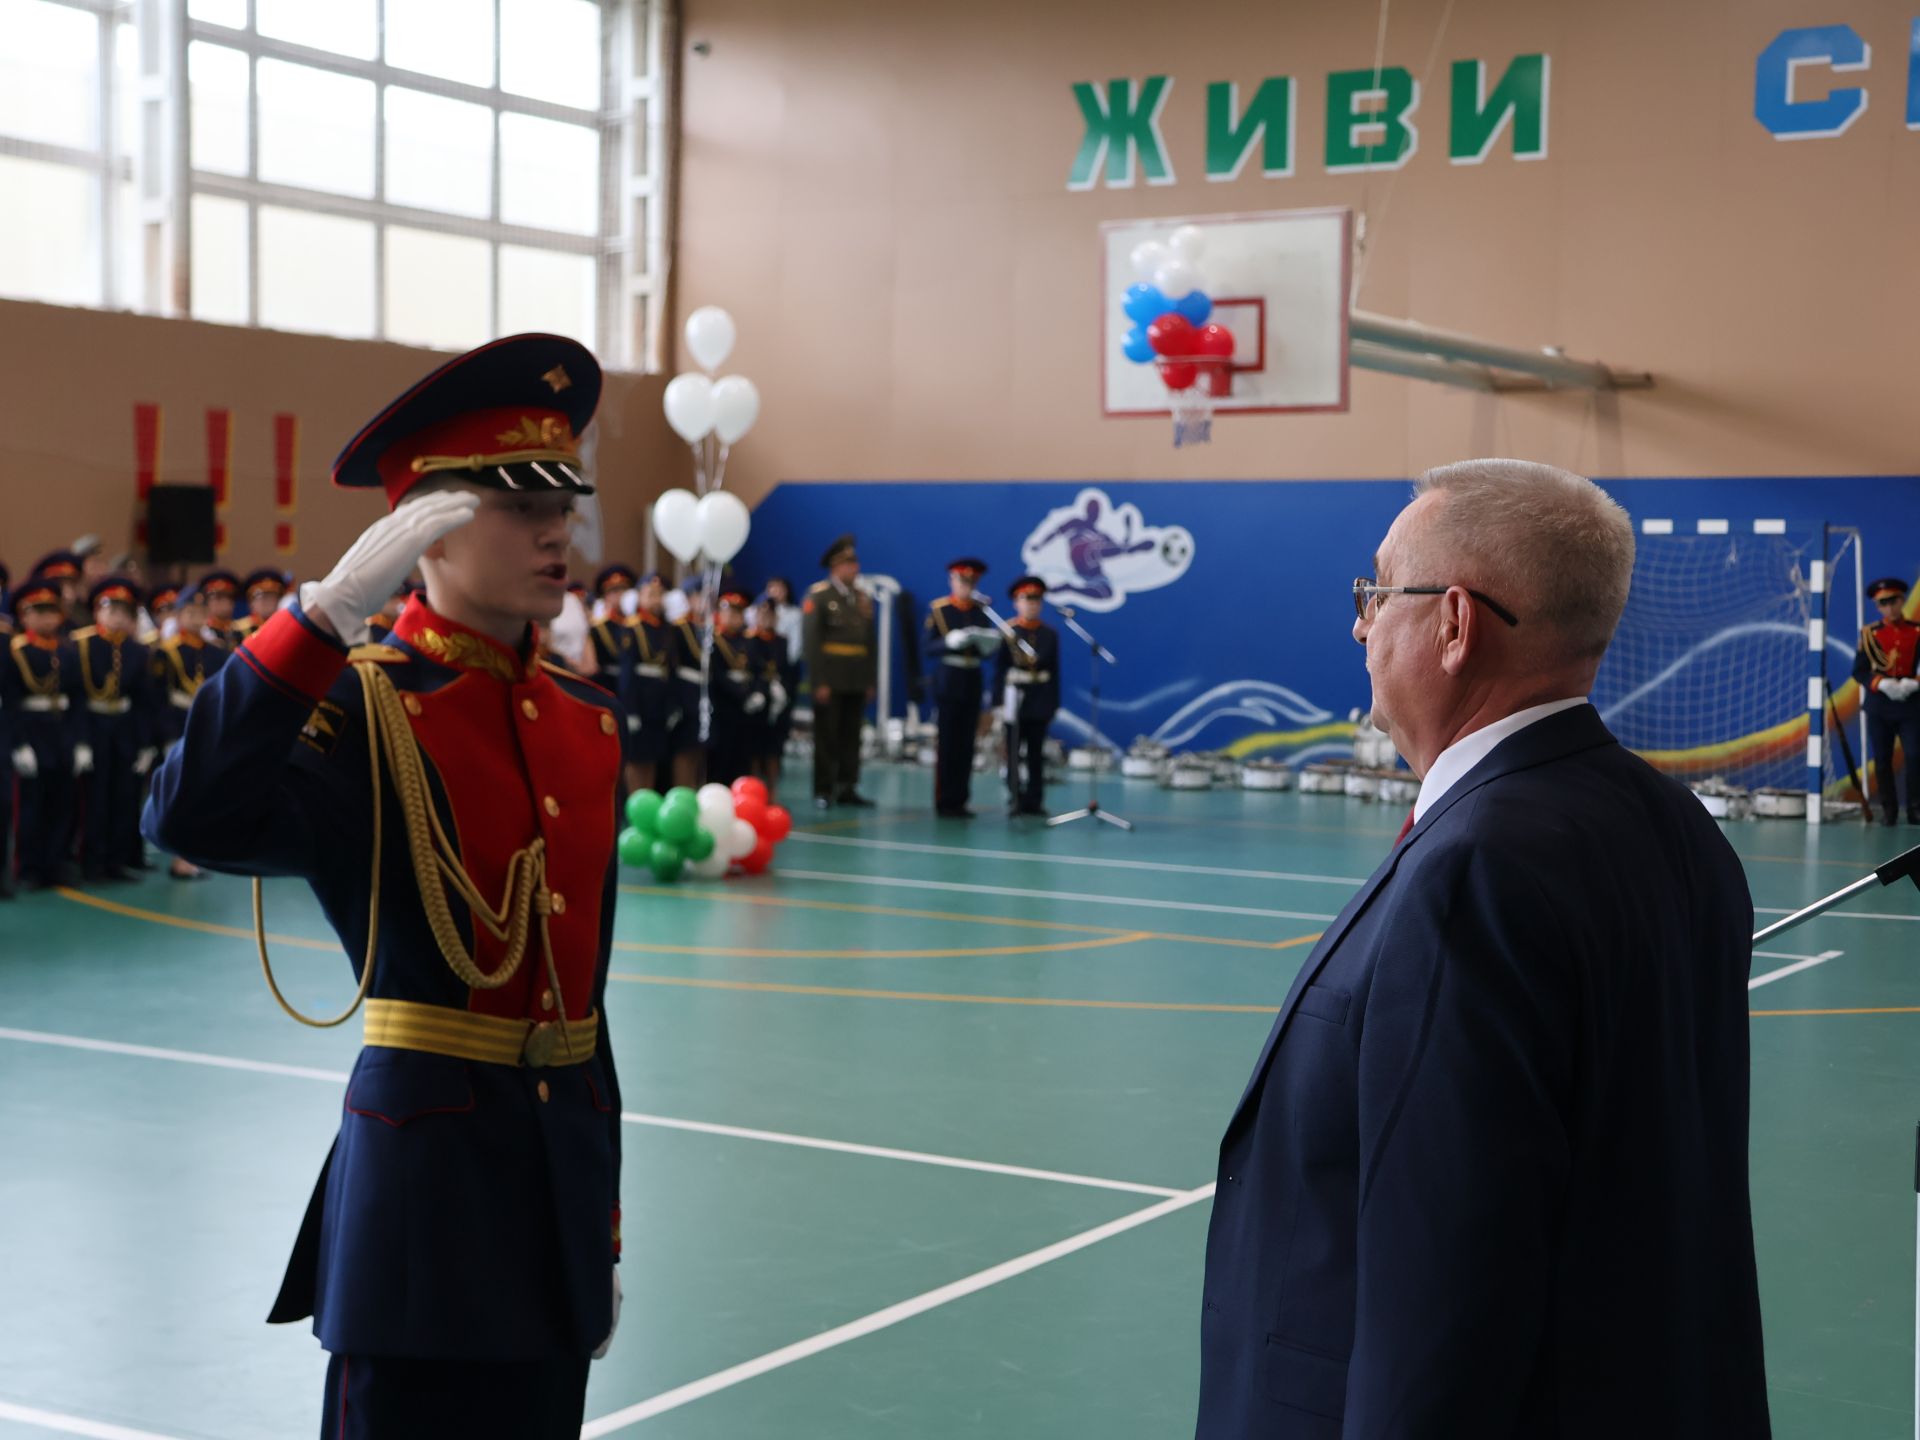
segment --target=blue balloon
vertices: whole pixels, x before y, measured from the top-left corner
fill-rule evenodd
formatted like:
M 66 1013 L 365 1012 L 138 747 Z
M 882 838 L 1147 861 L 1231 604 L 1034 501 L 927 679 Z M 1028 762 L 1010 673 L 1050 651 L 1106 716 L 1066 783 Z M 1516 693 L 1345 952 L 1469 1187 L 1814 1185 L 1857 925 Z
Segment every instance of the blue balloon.
M 1136 283 L 1126 290 L 1123 308 L 1127 317 L 1142 326 L 1148 325 L 1173 309 L 1175 305 L 1157 287 L 1143 283 Z
M 1143 325 L 1136 325 L 1128 331 L 1123 343 L 1123 352 L 1128 360 L 1138 364 L 1150 363 L 1155 356 Z
M 1206 323 L 1213 310 L 1213 303 L 1209 296 L 1198 290 L 1189 293 L 1173 305 L 1174 310 L 1196 326 Z

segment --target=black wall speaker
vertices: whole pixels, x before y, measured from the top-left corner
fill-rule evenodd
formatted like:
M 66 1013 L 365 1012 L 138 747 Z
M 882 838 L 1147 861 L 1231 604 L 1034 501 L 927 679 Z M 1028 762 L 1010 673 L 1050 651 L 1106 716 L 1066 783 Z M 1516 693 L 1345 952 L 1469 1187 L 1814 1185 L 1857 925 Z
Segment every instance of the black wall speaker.
M 158 484 L 149 492 L 147 523 L 149 560 L 156 565 L 209 564 L 215 560 L 215 497 L 211 485 Z

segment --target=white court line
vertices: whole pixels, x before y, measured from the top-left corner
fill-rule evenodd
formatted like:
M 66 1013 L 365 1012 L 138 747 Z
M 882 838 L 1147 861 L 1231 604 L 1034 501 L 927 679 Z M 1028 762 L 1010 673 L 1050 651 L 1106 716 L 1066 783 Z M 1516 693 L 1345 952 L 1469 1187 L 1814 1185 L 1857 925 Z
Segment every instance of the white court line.
M 140 1430 L 0 1401 L 0 1420 L 14 1421 L 58 1433 L 89 1437 L 93 1440 L 173 1440 L 155 1432 Z
M 1792 960 L 1807 960 L 1815 957 L 1795 953 L 1783 952 L 1761 951 L 1755 950 L 1751 954 L 1757 958 L 1766 958 Z
M 1825 912 L 1817 917 L 1821 920 L 1846 919 L 1907 922 L 1920 924 L 1920 915 L 1854 911 L 1842 908 Z M 1775 907 L 1755 907 L 1755 914 L 1772 915 L 1785 915 L 1797 913 L 1797 910 Z
M 621 1117 L 627 1123 L 870 1157 L 968 1170 L 1014 1177 L 1172 1198 L 1185 1192 L 1176 1189 L 1060 1172 L 963 1159 L 926 1153 L 807 1137 L 784 1133 L 626 1112 Z
M 1186 902 L 1100 894 L 1028 889 L 955 882 L 829 872 L 818 872 L 780 868 L 776 874 L 785 878 L 876 887 L 905 888 L 1090 904 L 1266 918 L 1329 922 L 1337 917 L 1330 914 Z
M 1345 877 L 1316 874 L 1240 869 L 1078 856 L 1066 856 L 1048 853 L 964 848 L 931 844 L 907 843 L 831 835 L 795 830 L 787 838 L 808 843 L 882 850 L 1006 860 L 1039 864 L 1121 869 L 1233 878 L 1327 884 L 1351 888 L 1364 884 L 1367 877 Z
M 1171 1188 L 899 1149 L 623 1111 L 622 1120 L 639 1126 L 683 1131 L 999 1175 L 1140 1194 L 1169 1197 L 1185 1193 Z M 348 1073 L 42 1032 L 0 1028 L 0 1039 L 72 1049 L 345 1084 Z
M 1842 950 L 1830 950 L 1814 956 L 1800 958 L 1796 962 L 1750 979 L 1747 988 L 1751 991 L 1788 976 L 1825 963 L 1844 954 Z
M 605 1436 L 765 1374 L 890 1327 L 1212 1197 L 1215 1187 L 1212 1182 L 1198 1189 L 1177 1193 L 1167 1200 L 881 1310 L 854 1321 L 671 1390 L 589 1422 L 581 1431 L 582 1440 Z

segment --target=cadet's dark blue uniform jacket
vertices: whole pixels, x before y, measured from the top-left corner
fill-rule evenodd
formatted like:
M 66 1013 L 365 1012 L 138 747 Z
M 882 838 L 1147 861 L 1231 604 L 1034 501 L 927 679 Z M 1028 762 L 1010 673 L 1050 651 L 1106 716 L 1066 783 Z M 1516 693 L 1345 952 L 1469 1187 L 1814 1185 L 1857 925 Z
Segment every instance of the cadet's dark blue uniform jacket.
M 1298 974 L 1223 1143 L 1206 1263 L 1199 1435 L 1204 1440 L 1609 1440 L 1654 1436 L 1749 1440 L 1769 1434 L 1747 1177 L 1749 896 L 1739 862 L 1695 797 L 1616 744 L 1589 705 L 1549 716 L 1503 741 L 1430 810 L 1330 926 Z
M 608 1335 L 618 1222 L 620 1097 L 603 1016 L 593 1059 L 532 1069 L 369 1042 L 349 1079 L 341 1124 L 271 1319 L 312 1316 L 323 1346 L 338 1353 L 476 1360 L 537 1360 L 584 1355 Z M 499 905 L 512 852 L 543 839 L 557 995 L 536 937 L 513 980 L 502 988 L 469 988 L 443 956 L 425 915 L 400 800 L 384 762 L 378 951 L 371 997 L 490 1016 L 518 1035 L 528 1023 L 601 1014 L 614 908 L 614 812 L 623 723 L 615 701 L 589 682 L 521 657 L 436 615 L 416 597 L 374 658 L 393 685 L 418 744 L 436 812 L 482 896 Z M 371 798 L 365 697 L 345 651 L 293 608 L 278 613 L 199 689 L 180 745 L 158 771 L 143 825 L 154 843 L 205 866 L 241 874 L 306 878 L 358 971 L 368 929 Z M 448 892 L 459 934 L 483 975 L 498 975 L 506 947 Z

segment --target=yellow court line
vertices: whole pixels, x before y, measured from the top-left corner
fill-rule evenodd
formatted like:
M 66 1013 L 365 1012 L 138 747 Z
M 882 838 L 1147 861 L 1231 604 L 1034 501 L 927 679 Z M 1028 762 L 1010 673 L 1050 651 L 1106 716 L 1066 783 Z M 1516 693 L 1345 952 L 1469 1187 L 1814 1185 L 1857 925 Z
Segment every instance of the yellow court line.
M 799 959 L 910 959 L 965 958 L 1038 954 L 1110 947 L 1134 942 L 1144 937 L 1137 933 L 1109 936 L 1096 936 L 1078 940 L 1020 946 L 898 950 L 866 949 L 749 949 L 718 946 L 693 946 L 614 941 L 614 949 L 632 952 L 750 958 Z
M 1186 1013 L 1277 1014 L 1277 1007 L 1267 1006 L 1127 1001 L 934 993 L 718 980 L 612 972 L 609 979 L 639 984 L 719 990 L 900 1001 L 1049 1008 L 1077 1008 Z
M 253 930 L 171 915 L 120 903 L 67 887 L 56 887 L 55 893 L 64 899 L 123 916 L 178 928 L 252 941 L 256 937 Z M 266 937 L 272 944 L 340 953 L 344 953 L 338 942 L 295 936 L 270 934 Z
M 1144 939 L 1268 950 L 1291 948 L 1317 940 L 1320 933 L 1274 941 L 1146 931 L 1013 917 L 942 912 L 806 899 L 793 896 L 733 894 L 710 890 L 694 890 L 681 886 L 622 885 L 618 888 L 625 893 L 690 900 L 703 899 L 731 903 L 849 913 L 1020 928 L 1057 930 L 1083 934 L 1122 935 L 1135 940 Z
M 1749 1015 L 1755 1017 L 1782 1016 L 1832 1016 L 1857 1015 L 1920 1014 L 1920 1006 L 1905 1007 L 1840 1008 L 1826 1009 L 1758 1010 L 1749 1010 Z

